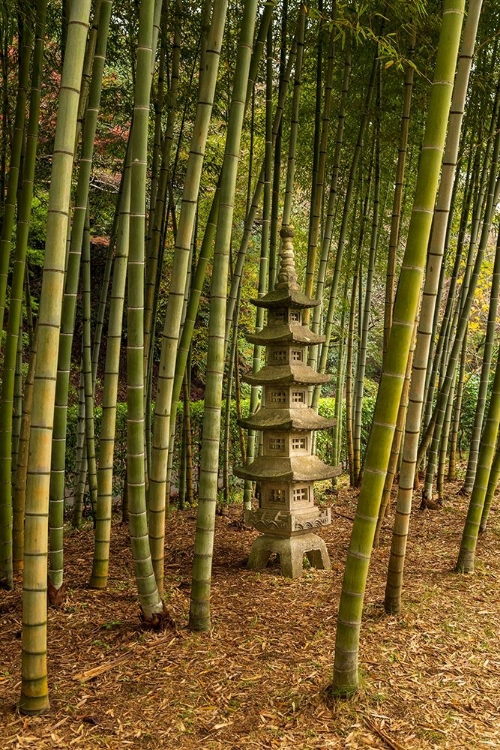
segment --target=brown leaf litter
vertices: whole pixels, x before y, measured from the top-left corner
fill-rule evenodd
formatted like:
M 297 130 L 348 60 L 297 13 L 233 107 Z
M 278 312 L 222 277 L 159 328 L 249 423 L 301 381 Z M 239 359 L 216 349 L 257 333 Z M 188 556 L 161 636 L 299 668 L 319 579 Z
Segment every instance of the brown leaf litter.
M 243 567 L 255 532 L 240 527 L 241 507 L 231 507 L 228 515 L 217 517 L 212 596 L 212 631 L 207 634 L 190 633 L 187 629 L 195 511 L 173 512 L 168 521 L 166 552 L 166 608 L 173 621 L 161 634 L 141 629 L 126 527 L 114 525 L 108 591 L 93 591 L 85 588 L 91 568 L 92 529 L 66 534 L 66 600 L 60 609 L 49 608 L 50 714 L 36 718 L 20 717 L 15 706 L 20 690 L 21 589 L 0 593 L 0 748 L 163 748 L 175 750 L 253 749 L 292 750 L 379 748 L 402 750 L 441 748 L 500 748 L 500 590 L 500 513 L 493 512 L 488 531 L 479 541 L 476 574 L 468 576 L 453 574 L 468 499 L 455 495 L 458 484 L 448 487 L 448 499 L 443 510 L 415 512 L 411 526 L 402 616 L 386 616 L 382 608 L 391 524 L 385 521 L 380 548 L 374 551 L 367 590 L 360 652 L 361 688 L 350 701 L 333 701 L 329 696 L 339 593 L 355 502 L 354 494 L 343 485 L 333 503 L 333 525 L 321 530 L 332 561 L 332 572 L 307 570 L 299 581 L 284 580 L 275 566 L 257 574 Z

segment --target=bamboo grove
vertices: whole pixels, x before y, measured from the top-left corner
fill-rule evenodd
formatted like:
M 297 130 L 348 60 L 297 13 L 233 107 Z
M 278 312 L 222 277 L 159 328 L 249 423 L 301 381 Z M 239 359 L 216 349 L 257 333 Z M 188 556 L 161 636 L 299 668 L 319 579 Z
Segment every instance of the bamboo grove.
M 88 587 L 106 589 L 113 524 L 128 521 L 137 593 L 143 626 L 160 629 L 168 618 L 168 588 L 164 577 L 165 521 L 174 508 L 197 507 L 189 628 L 204 631 L 211 629 L 210 591 L 216 511 L 227 502 L 250 508 L 255 488 L 234 478 L 232 466 L 251 462 L 260 449 L 255 435 L 238 427 L 237 420 L 256 410 L 262 395 L 240 379 L 261 366 L 262 349 L 245 343 L 245 332 L 265 325 L 262 307 L 254 319 L 249 300 L 274 288 L 279 264 L 280 229 L 293 228 L 301 288 L 319 302 L 307 323 L 326 340 L 308 349 L 309 364 L 332 377 L 330 391 L 310 390 L 310 405 L 336 418 L 336 425 L 315 447 L 328 463 L 344 467 L 342 480 L 360 488 L 338 611 L 332 691 L 343 696 L 356 691 L 363 604 L 372 548 L 378 544 L 394 485 L 397 496 L 387 570 L 385 612 L 398 615 L 404 605 L 403 574 L 412 504 L 436 513 L 448 502 L 444 481 L 464 475 L 462 491 L 470 500 L 455 570 L 472 572 L 480 533 L 485 532 L 500 473 L 500 373 L 497 317 L 500 275 L 500 235 L 498 231 L 500 126 L 499 7 L 493 0 L 346 2 L 339 0 L 245 2 L 152 0 L 138 2 L 11 0 L 1 3 L 0 266 L 1 369 L 0 426 L 0 578 L 4 588 L 23 587 L 21 712 L 35 714 L 48 710 L 47 606 L 61 607 L 65 594 L 64 536 L 67 528 L 93 524 L 94 540 Z

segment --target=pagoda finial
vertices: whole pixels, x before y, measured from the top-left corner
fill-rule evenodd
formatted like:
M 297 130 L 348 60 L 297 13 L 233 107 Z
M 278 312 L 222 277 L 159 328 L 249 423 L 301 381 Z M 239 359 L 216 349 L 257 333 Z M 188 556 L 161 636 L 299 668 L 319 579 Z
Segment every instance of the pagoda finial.
M 294 231 L 290 226 L 282 226 L 280 233 L 282 244 L 280 255 L 280 266 L 277 278 L 277 282 L 274 289 L 282 289 L 299 290 L 299 285 L 297 281 L 297 276 L 295 268 L 294 251 L 293 243 Z

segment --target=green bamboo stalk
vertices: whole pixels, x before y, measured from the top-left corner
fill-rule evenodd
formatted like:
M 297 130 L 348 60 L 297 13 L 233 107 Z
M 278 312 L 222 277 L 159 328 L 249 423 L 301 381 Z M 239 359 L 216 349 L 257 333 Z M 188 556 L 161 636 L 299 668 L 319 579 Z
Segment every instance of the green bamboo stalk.
M 16 475 L 20 429 L 22 414 L 23 384 L 22 370 L 23 360 L 23 326 L 22 315 L 18 333 L 16 359 L 15 372 L 13 409 L 12 420 L 12 460 L 11 475 L 12 491 L 15 492 Z
M 277 270 L 279 217 L 281 197 L 280 193 L 283 133 L 282 123 L 280 123 L 276 137 L 274 154 L 272 199 L 269 256 L 269 289 L 274 288 Z M 279 91 L 283 89 L 286 66 L 288 7 L 288 0 L 283 0 L 281 11 L 281 38 L 279 72 Z M 250 187 L 247 194 L 248 201 L 246 213 L 248 213 L 250 202 Z M 251 132 L 253 139 L 253 124 L 255 119 L 252 115 Z M 253 103 L 255 98 L 255 86 L 253 92 Z
M 372 220 L 369 255 L 367 271 L 365 296 L 362 317 L 360 314 L 361 330 L 357 365 L 356 382 L 355 416 L 354 431 L 354 483 L 358 487 L 361 480 L 361 443 L 362 409 L 368 340 L 369 324 L 375 262 L 379 235 L 380 191 L 380 145 L 379 118 L 377 118 L 374 136 L 374 187 Z M 371 164 L 369 170 L 370 176 L 372 171 Z M 367 191 L 367 198 L 369 193 L 369 185 Z M 380 77 L 379 79 L 379 91 L 380 93 Z M 379 93 L 376 99 L 380 99 Z
M 282 224 L 283 227 L 288 227 L 290 224 L 292 201 L 294 189 L 294 179 L 296 159 L 296 147 L 298 135 L 302 71 L 304 52 L 304 43 L 306 27 L 306 17 L 305 8 L 303 5 L 299 11 L 299 16 L 297 30 L 297 50 L 295 68 L 294 89 L 293 89 L 288 156 L 286 182 L 283 207 Z
M 63 302 L 55 402 L 50 492 L 49 533 L 49 561 L 50 595 L 55 600 L 63 584 L 63 537 L 65 490 L 65 470 L 68 398 L 71 366 L 71 359 L 82 248 L 87 210 L 94 144 L 102 85 L 102 80 L 112 5 L 112 0 L 101 0 L 94 60 L 89 91 L 88 104 L 83 125 L 82 150 L 69 248 Z M 76 522 L 81 523 L 80 511 L 80 500 L 75 500 Z M 85 412 L 86 423 L 94 416 Z
M 33 345 L 30 351 L 30 357 L 23 398 L 21 428 L 19 442 L 15 489 L 13 499 L 13 564 L 14 570 L 22 570 L 24 558 L 24 521 L 26 498 L 26 487 L 28 464 L 30 430 L 33 401 L 33 388 L 36 351 Z
M 405 72 L 403 106 L 395 184 L 393 200 L 387 262 L 384 316 L 384 353 L 387 349 L 392 321 L 397 253 L 399 241 L 405 172 L 409 130 L 414 74 L 414 66 L 407 63 Z M 416 42 L 416 29 L 412 28 L 407 60 L 412 60 Z
M 455 396 L 455 389 L 457 377 L 457 370 L 455 367 L 455 371 L 451 385 L 443 425 L 441 440 L 439 448 L 437 474 L 436 480 L 437 498 L 438 503 L 442 504 L 444 497 L 444 488 L 445 470 L 451 426 L 451 420 L 453 407 Z
M 210 592 L 218 471 L 218 458 L 220 438 L 220 415 L 225 345 L 225 329 L 229 252 L 240 145 L 245 107 L 244 100 L 248 84 L 251 51 L 258 4 L 256 0 L 246 0 L 243 9 L 239 45 L 234 78 L 220 191 L 221 195 L 214 253 L 213 272 L 211 288 L 204 417 L 197 521 L 195 541 L 189 625 L 192 630 L 208 630 L 210 626 Z
M 306 296 L 312 296 L 316 274 L 318 243 L 320 232 L 320 224 L 323 208 L 328 141 L 332 101 L 334 66 L 336 36 L 337 32 L 334 21 L 336 16 L 336 4 L 334 1 L 332 15 L 332 27 L 330 32 L 327 56 L 327 62 L 324 89 L 324 99 L 321 117 L 321 131 L 319 139 L 315 143 L 318 149 L 316 168 L 313 172 L 313 184 L 311 194 L 311 206 L 305 284 L 305 292 Z M 318 38 L 317 79 L 316 112 L 320 110 L 321 83 L 322 65 L 321 54 L 323 33 L 320 25 Z
M 405 557 L 417 462 L 418 445 L 421 423 L 428 357 L 434 325 L 435 303 L 440 274 L 439 263 L 441 242 L 439 238 L 445 235 L 442 222 L 444 210 L 435 213 L 428 264 L 413 364 L 398 492 L 384 603 L 386 613 L 396 613 L 400 612 Z M 451 109 L 449 129 L 443 162 L 443 175 L 452 170 L 458 151 L 458 144 L 465 92 L 467 88 L 464 78 L 468 80 L 471 56 L 474 49 L 476 18 L 471 7 L 467 19 L 458 67 L 458 80 L 461 84 L 455 88 Z M 442 210 L 448 205 L 447 195 L 451 195 L 450 180 L 442 179 L 436 204 Z
M 480 435 L 482 431 L 488 386 L 495 336 L 500 286 L 500 234 L 497 238 L 496 252 L 491 285 L 490 298 L 483 356 L 480 378 L 480 382 L 474 422 L 470 445 L 466 476 L 462 491 L 468 495 L 473 489 L 479 450 Z
M 134 122 L 131 142 L 130 191 L 130 213 L 127 306 L 127 480 L 129 500 L 129 524 L 133 563 L 143 621 L 158 628 L 162 623 L 163 604 L 156 583 L 149 545 L 146 500 L 144 447 L 145 443 L 144 424 L 144 248 L 145 226 L 147 148 L 151 76 L 154 10 L 154 0 L 143 0 L 140 7 L 138 44 L 136 52 L 136 79 L 134 97 Z
M 266 116 L 263 201 L 258 290 L 258 296 L 262 297 L 268 289 L 272 199 L 271 183 L 273 160 L 273 123 L 272 100 L 273 76 L 272 43 L 272 28 L 268 33 L 266 76 Z M 292 117 L 289 159 L 288 165 L 290 170 L 291 159 L 295 160 L 294 152 L 297 134 L 293 132 L 294 124 L 294 104 L 300 97 L 300 72 L 302 64 L 303 35 L 305 24 L 301 16 L 298 44 L 299 52 L 297 58 L 294 97 L 292 105 Z M 245 508 L 250 508 L 253 494 L 253 483 L 250 479 L 244 481 L 243 503 Z M 261 398 L 261 389 L 257 386 L 251 386 L 250 413 L 255 413 Z M 253 348 L 252 370 L 255 374 L 261 367 L 262 346 L 256 344 Z M 255 453 L 255 431 L 251 430 L 248 433 L 246 455 L 253 460 Z M 257 307 L 255 315 L 255 331 L 261 331 L 264 325 L 264 309 Z M 234 331 L 236 330 L 239 304 L 237 300 L 233 316 L 233 343 L 236 344 Z M 238 292 L 238 301 L 241 295 L 241 276 Z M 234 353 L 230 357 L 230 367 L 234 360 Z M 295 126 L 298 125 L 298 109 L 297 113 L 297 121 Z M 289 173 L 287 172 L 287 189 Z M 285 208 L 287 202 L 285 196 Z
M 102 403 L 102 414 L 99 449 L 99 463 L 97 476 L 98 492 L 96 508 L 95 542 L 92 572 L 89 583 L 90 588 L 101 589 L 107 587 L 111 530 L 113 487 L 113 462 L 116 434 L 116 420 L 120 357 L 129 242 L 130 206 L 130 168 L 127 168 L 127 176 L 124 180 L 124 190 L 120 216 L 118 223 L 117 249 L 113 267 L 113 276 L 110 300 L 109 319 L 106 340 L 106 353 Z
M 232 275 L 227 307 L 226 326 L 226 342 L 229 341 L 229 335 L 233 319 L 237 295 L 240 285 L 247 251 L 249 246 L 253 228 L 264 186 L 264 164 L 263 162 L 254 191 L 250 207 L 246 215 L 242 237 L 237 255 L 234 269 Z M 284 108 L 294 62 L 296 57 L 297 49 L 296 39 L 294 39 L 289 55 L 287 66 L 277 102 L 273 124 L 273 148 L 274 148 L 282 120 Z M 200 254 L 200 261 L 206 257 L 202 247 Z M 188 313 L 187 319 L 191 320 L 193 315 Z M 195 300 L 199 298 L 197 289 Z M 185 351 L 185 346 L 180 348 L 180 351 Z M 196 275 L 198 276 L 198 269 Z
M 205 72 L 200 81 L 199 98 L 177 232 L 167 308 L 163 333 L 154 420 L 149 496 L 149 534 L 154 570 L 160 593 L 163 589 L 165 498 L 170 435 L 172 407 L 176 408 L 177 399 L 173 405 L 172 398 L 176 360 L 184 303 L 184 299 L 198 195 L 206 142 L 211 115 L 220 57 L 220 52 L 228 0 L 219 0 L 215 2 L 205 59 Z
M 474 263 L 474 256 L 480 235 L 481 221 L 487 199 L 486 193 L 488 186 L 488 173 L 491 175 L 490 164 L 491 151 L 493 147 L 496 124 L 498 119 L 500 79 L 497 86 L 486 147 L 478 186 L 474 196 L 474 205 L 470 230 L 469 248 L 466 267 L 461 288 L 461 299 L 465 299 Z M 448 299 L 441 329 L 440 341 L 438 345 L 444 351 L 447 339 L 443 332 L 449 334 L 452 317 L 452 310 L 456 300 L 455 292 L 458 275 L 458 259 L 454 265 L 457 270 L 457 275 L 453 275 L 448 294 Z M 424 427 L 427 431 L 431 422 L 437 368 L 429 380 L 426 396 L 426 402 L 424 420 Z M 443 351 L 439 351 L 434 358 L 436 368 L 440 367 L 442 374 L 446 369 L 446 365 L 443 366 Z M 479 17 L 480 6 L 477 15 L 473 13 L 469 14 L 473 21 Z M 458 114 L 461 116 L 464 106 L 463 100 Z M 465 66 L 470 65 L 470 59 L 465 58 Z M 475 39 L 475 35 L 471 32 L 471 36 Z M 421 442 L 424 444 L 425 435 Z M 475 0 L 478 4 L 480 0 Z
M 497 180 L 497 168 L 500 152 L 500 129 L 495 138 L 490 175 L 487 200 L 479 245 L 470 280 L 467 286 L 463 285 L 461 298 L 457 307 L 458 322 L 452 348 L 449 356 L 443 381 L 439 393 L 434 413 L 434 429 L 429 454 L 424 488 L 422 492 L 422 505 L 424 508 L 427 502 L 432 498 L 434 476 L 436 468 L 438 449 L 449 396 L 456 369 L 456 365 L 467 326 L 474 294 L 477 284 L 481 267 L 488 241 L 494 207 L 500 198 L 500 178 Z
M 18 85 L 9 167 L 7 190 L 3 207 L 2 226 L 0 241 L 0 326 L 3 331 L 4 314 L 6 300 L 7 282 L 16 209 L 18 188 L 21 166 L 21 158 L 25 133 L 26 106 L 30 77 L 30 66 L 33 43 L 33 30 L 31 20 L 28 15 L 25 20 L 22 37 L 18 42 L 20 59 Z M 37 7 L 37 30 L 39 30 L 41 11 Z M 3 124 L 4 137 L 7 133 L 6 120 L 4 111 Z M 39 38 L 37 34 L 35 44 L 39 43 Z M 9 77 L 5 76 L 5 86 Z M 39 68 L 38 60 L 34 67 Z M 37 3 L 43 6 L 45 3 Z
M 94 520 L 96 511 L 97 499 L 97 478 L 95 442 L 94 407 L 94 392 L 92 374 L 91 308 L 91 277 L 90 232 L 88 210 L 84 234 L 82 251 L 83 303 L 82 307 L 83 329 L 83 338 L 82 373 L 84 382 L 85 402 L 85 433 L 89 487 L 92 513 Z
M 0 407 L 0 575 L 10 589 L 13 585 L 12 538 L 13 513 L 12 508 L 12 427 L 15 374 L 19 333 L 22 320 L 22 304 L 26 261 L 38 138 L 38 129 L 46 13 L 46 1 L 38 4 L 36 21 L 33 69 L 25 152 L 17 221 L 17 228 L 7 327 L 7 333 L 3 365 Z M 4 224 L 10 222 L 9 187 L 5 209 Z M 10 246 L 10 242 L 0 251 L 8 253 Z M 17 133 L 15 130 L 13 148 L 17 148 L 16 143 Z M 17 178 L 13 173 L 12 181 L 17 184 Z M 13 164 L 14 171 L 19 167 Z
M 467 517 L 464 528 L 458 557 L 455 570 L 462 573 L 471 573 L 474 569 L 476 547 L 492 465 L 495 454 L 500 421 L 500 349 L 499 352 L 491 397 L 480 446 L 475 482 L 470 501 Z
M 378 547 L 380 542 L 380 535 L 383 522 L 388 513 L 394 479 L 397 469 L 405 425 L 408 404 L 410 380 L 412 368 L 415 343 L 415 336 L 414 336 L 409 354 L 405 377 L 397 419 L 388 468 L 385 480 L 383 493 L 373 543 L 374 548 Z
M 85 426 L 85 401 L 83 377 L 80 367 L 79 395 L 78 406 L 77 428 L 76 469 L 73 484 L 74 491 L 73 496 L 72 525 L 75 529 L 80 528 L 82 523 L 84 498 L 86 483 L 87 464 L 86 459 Z
M 337 119 L 337 126 L 335 140 L 335 147 L 327 208 L 325 214 L 325 225 L 323 235 L 316 290 L 316 299 L 323 299 L 323 294 L 329 255 L 333 233 L 334 219 L 336 211 L 338 194 L 338 184 L 340 169 L 340 157 L 343 140 L 346 111 L 346 105 L 352 67 L 352 49 L 350 44 L 347 48 L 344 60 L 344 72 L 341 91 L 341 99 Z M 319 322 L 321 315 L 321 305 L 314 307 L 313 324 L 315 331 L 319 330 Z
M 367 448 L 363 477 L 346 563 L 339 609 L 335 655 L 333 689 L 337 694 L 349 695 L 358 687 L 358 653 L 363 601 L 374 533 L 387 469 L 419 299 L 443 152 L 464 9 L 464 1 L 445 0 L 434 79 L 431 89 L 427 120 L 407 241 L 395 303 L 393 324 Z
M 334 269 L 330 292 L 324 332 L 325 340 L 322 346 L 318 367 L 319 373 L 325 373 L 329 348 L 333 327 L 337 293 L 346 241 L 349 217 L 356 174 L 361 154 L 364 135 L 369 118 L 371 104 L 375 87 L 377 69 L 379 64 L 377 50 L 373 62 L 369 82 L 365 97 L 364 106 L 353 156 L 351 161 L 347 186 L 345 194 L 344 205 L 339 235 Z
M 452 482 L 456 480 L 456 458 L 461 411 L 463 396 L 463 392 L 465 376 L 465 372 L 467 357 L 467 330 L 462 344 L 462 349 L 457 387 L 457 392 L 455 400 L 452 424 L 450 443 L 448 474 L 448 481 Z
M 145 372 L 148 372 L 148 363 L 150 347 L 150 339 L 154 333 L 152 329 L 154 297 L 157 291 L 158 263 L 162 231 L 167 205 L 167 191 L 169 179 L 171 175 L 171 153 L 174 137 L 174 129 L 177 112 L 177 100 L 179 85 L 181 46 L 181 30 L 182 4 L 181 0 L 176 0 L 175 4 L 174 25 L 174 35 L 172 47 L 172 68 L 168 98 L 168 108 L 167 121 L 163 141 L 161 168 L 158 183 L 157 196 L 154 211 L 150 220 L 152 226 L 147 261 L 145 299 L 144 347 L 145 351 Z
M 174 384 L 173 386 L 171 412 L 175 417 L 177 405 L 182 387 L 183 378 L 195 324 L 196 317 L 211 250 L 215 236 L 220 197 L 220 190 L 218 185 L 213 199 L 203 238 L 195 273 L 194 273 L 185 320 L 177 350 Z M 241 275 L 254 221 L 263 187 L 263 173 L 264 167 L 262 166 L 251 207 L 248 213 L 233 275 L 227 309 L 226 332 L 229 335 L 237 292 Z M 286 94 L 296 52 L 296 45 L 294 41 L 289 57 L 285 83 L 280 89 L 273 127 L 273 145 L 281 120 Z M 255 49 L 252 57 L 251 70 L 256 64 L 254 59 L 261 57 L 257 53 L 263 49 L 261 45 Z M 251 98 L 252 84 L 249 80 L 246 97 L 246 108 Z M 261 25 L 261 31 L 266 17 L 264 13 Z
M 355 486 L 354 469 L 354 454 L 353 431 L 353 361 L 354 339 L 354 328 L 356 313 L 356 294 L 358 282 L 358 264 L 356 264 L 356 270 L 353 276 L 348 329 L 347 346 L 346 375 L 346 393 L 345 397 L 346 411 L 346 432 L 347 454 L 350 477 L 350 485 Z
M 38 714 L 49 709 L 47 670 L 47 555 L 49 490 L 54 403 L 67 236 L 68 232 L 68 218 L 80 87 L 91 4 L 90 0 L 83 0 L 70 6 L 68 25 L 68 45 L 72 51 L 63 65 L 49 197 L 44 268 L 37 329 L 37 355 L 34 378 L 33 405 L 26 495 L 22 643 L 22 687 L 19 707 L 22 713 Z
M 480 534 L 486 532 L 488 517 L 498 484 L 500 477 L 500 448 L 497 446 L 494 458 L 492 464 L 482 513 L 479 530 Z
M 332 462 L 334 466 L 338 466 L 340 462 L 342 427 L 342 405 L 343 401 L 342 396 L 344 388 L 345 372 L 345 356 L 344 351 L 346 347 L 346 339 L 342 332 L 345 330 L 345 321 L 347 310 L 347 306 L 345 302 L 342 307 L 338 354 L 336 381 L 335 382 L 335 413 L 336 423 L 333 429 L 332 442 Z M 348 276 L 346 275 L 344 286 L 343 300 L 347 300 L 348 292 Z
M 315 333 L 319 333 L 323 309 L 323 299 L 334 225 L 338 203 L 338 184 L 340 169 L 340 158 L 343 141 L 344 128 L 346 113 L 346 107 L 352 64 L 352 49 L 349 43 L 344 60 L 344 71 L 335 142 L 335 146 L 328 202 L 324 226 L 315 297 L 321 303 L 314 308 L 311 328 Z M 316 363 L 321 352 L 321 345 L 309 347 L 309 364 L 316 370 Z M 312 404 L 313 408 L 317 409 L 321 391 L 321 387 L 315 387 Z

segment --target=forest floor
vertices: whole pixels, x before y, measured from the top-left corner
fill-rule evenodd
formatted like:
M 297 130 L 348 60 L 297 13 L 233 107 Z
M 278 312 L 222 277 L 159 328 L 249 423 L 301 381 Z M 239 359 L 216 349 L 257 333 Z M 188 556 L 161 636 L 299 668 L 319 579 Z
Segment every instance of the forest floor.
M 362 687 L 351 700 L 333 701 L 329 696 L 339 593 L 356 497 L 343 483 L 332 503 L 333 524 L 320 532 L 326 542 L 332 563 L 332 572 L 307 570 L 300 580 L 286 580 L 272 567 L 259 574 L 243 567 L 256 532 L 240 528 L 241 505 L 217 518 L 212 597 L 212 632 L 198 635 L 187 631 L 195 510 L 173 512 L 168 522 L 166 558 L 166 601 L 175 625 L 159 634 L 141 630 L 126 528 L 118 523 L 113 528 L 111 575 L 108 591 L 92 591 L 85 588 L 91 567 L 92 529 L 66 534 L 67 597 L 63 608 L 49 610 L 50 713 L 40 718 L 21 717 L 14 707 L 20 691 L 21 586 L 13 592 L 0 592 L 0 748 L 165 748 L 171 750 L 365 748 L 500 748 L 500 512 L 492 513 L 489 528 L 478 544 L 476 573 L 466 576 L 453 573 L 465 515 L 466 499 L 456 494 L 459 485 L 448 485 L 445 507 L 438 511 L 415 512 L 411 525 L 402 616 L 386 616 L 382 607 L 390 534 L 390 518 L 385 524 L 380 547 L 373 552 L 361 640 Z

